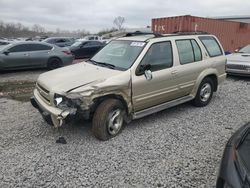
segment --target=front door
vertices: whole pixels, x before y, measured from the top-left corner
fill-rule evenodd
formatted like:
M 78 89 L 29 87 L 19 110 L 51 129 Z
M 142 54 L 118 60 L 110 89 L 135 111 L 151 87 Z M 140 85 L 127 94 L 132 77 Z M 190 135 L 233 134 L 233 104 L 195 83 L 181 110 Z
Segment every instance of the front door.
M 163 42 L 155 43 L 151 46 L 141 62 L 137 69 L 137 75 L 132 73 L 132 99 L 134 107 L 134 112 L 138 111 L 169 101 L 174 99 L 179 98 L 178 92 L 179 88 L 175 81 L 175 69 L 173 65 L 173 54 L 172 45 L 170 41 L 165 41 Z M 147 66 L 147 68 L 150 64 L 150 71 L 145 71 L 148 73 L 152 72 L 152 78 L 148 77 L 146 78 L 145 74 L 138 75 L 138 70 L 140 67 Z
M 5 55 L 4 53 L 2 57 L 3 58 L 4 68 L 9 69 L 13 69 L 22 67 L 23 68 L 27 68 L 31 66 L 31 64 L 29 56 L 29 46 L 26 44 L 21 44 L 14 46 L 8 49 L 8 51 L 9 53 Z

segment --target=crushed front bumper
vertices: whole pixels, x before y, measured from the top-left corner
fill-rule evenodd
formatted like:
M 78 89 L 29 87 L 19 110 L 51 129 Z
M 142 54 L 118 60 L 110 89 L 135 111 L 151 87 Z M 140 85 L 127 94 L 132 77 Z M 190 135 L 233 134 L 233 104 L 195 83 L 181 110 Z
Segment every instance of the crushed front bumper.
M 30 98 L 30 103 L 31 101 L 32 106 L 39 110 L 44 119 L 48 124 L 53 125 L 56 127 L 62 126 L 64 123 L 68 123 L 74 120 L 74 117 L 75 119 L 77 109 L 73 108 L 70 108 L 66 110 L 62 110 L 60 109 L 49 105 L 41 99 L 37 90 L 35 88 L 34 92 L 34 96 Z

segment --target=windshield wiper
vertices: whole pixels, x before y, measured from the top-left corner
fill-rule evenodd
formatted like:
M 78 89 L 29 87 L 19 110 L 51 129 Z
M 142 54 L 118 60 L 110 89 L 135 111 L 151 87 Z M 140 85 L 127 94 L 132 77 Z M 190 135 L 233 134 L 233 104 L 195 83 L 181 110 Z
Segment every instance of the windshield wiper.
M 96 65 L 99 65 L 111 68 L 111 69 L 115 69 L 117 67 L 115 65 L 107 63 L 102 62 L 98 62 L 91 59 L 89 59 L 89 61 Z

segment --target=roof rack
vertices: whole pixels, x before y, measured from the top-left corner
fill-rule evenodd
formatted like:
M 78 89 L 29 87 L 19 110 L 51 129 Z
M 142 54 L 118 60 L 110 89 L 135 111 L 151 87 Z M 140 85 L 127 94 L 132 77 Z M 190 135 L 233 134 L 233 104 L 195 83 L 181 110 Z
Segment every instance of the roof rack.
M 193 35 L 206 34 L 210 34 L 208 32 L 200 31 L 175 31 L 170 34 L 184 35 Z
M 124 36 L 127 37 L 135 36 L 144 35 L 154 35 L 156 37 L 162 37 L 164 36 L 158 33 L 148 32 L 135 31 L 135 32 L 128 33 Z

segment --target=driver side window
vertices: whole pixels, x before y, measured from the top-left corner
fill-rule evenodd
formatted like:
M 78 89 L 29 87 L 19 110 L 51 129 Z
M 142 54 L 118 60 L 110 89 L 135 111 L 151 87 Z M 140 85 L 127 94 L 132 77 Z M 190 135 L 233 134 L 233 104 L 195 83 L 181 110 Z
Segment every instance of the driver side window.
M 150 65 L 151 67 L 150 71 L 156 71 L 172 67 L 173 65 L 173 56 L 171 42 L 169 41 L 165 42 L 161 42 L 153 44 L 149 49 L 143 59 L 141 63 L 141 65 Z

